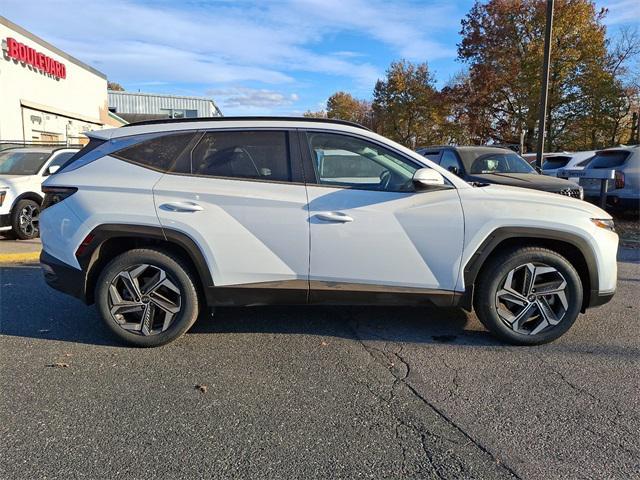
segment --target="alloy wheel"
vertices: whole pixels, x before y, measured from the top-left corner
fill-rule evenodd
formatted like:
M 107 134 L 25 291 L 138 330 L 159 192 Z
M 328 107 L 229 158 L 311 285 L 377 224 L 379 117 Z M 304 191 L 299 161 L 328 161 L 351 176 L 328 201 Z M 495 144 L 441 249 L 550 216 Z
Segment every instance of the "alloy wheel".
M 171 325 L 180 311 L 182 304 L 182 298 L 180 290 L 163 269 L 153 265 L 143 264 L 133 266 L 119 273 L 114 277 L 109 286 L 109 307 L 111 315 L 120 327 L 130 332 L 142 335 L 154 335 L 166 331 Z
M 540 263 L 528 263 L 517 267 L 508 272 L 495 296 L 495 303 L 497 312 L 503 323 L 515 332 L 526 335 L 536 335 L 551 329 L 562 321 L 569 307 L 566 290 L 567 286 L 567 281 L 557 269 L 548 265 Z
M 32 237 L 37 236 L 39 229 L 39 216 L 40 210 L 37 205 L 26 205 L 21 209 L 19 216 L 19 228 L 23 235 L 28 237 Z

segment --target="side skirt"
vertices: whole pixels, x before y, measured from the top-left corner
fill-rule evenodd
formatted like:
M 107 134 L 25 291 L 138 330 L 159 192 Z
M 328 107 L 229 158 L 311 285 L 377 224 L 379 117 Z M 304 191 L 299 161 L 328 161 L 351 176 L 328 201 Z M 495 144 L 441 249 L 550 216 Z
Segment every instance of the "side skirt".
M 463 294 L 459 292 L 430 289 L 364 284 L 297 280 L 289 281 L 265 282 L 237 285 L 208 287 L 207 292 L 207 300 L 210 306 L 246 306 L 269 305 L 362 305 L 431 306 L 446 307 L 459 306 Z

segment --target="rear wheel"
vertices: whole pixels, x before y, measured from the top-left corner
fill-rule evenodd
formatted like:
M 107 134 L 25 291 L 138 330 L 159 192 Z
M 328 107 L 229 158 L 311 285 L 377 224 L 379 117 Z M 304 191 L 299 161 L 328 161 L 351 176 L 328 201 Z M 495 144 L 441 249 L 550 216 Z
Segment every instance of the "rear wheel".
M 26 199 L 17 202 L 12 212 L 11 219 L 12 231 L 18 239 L 25 240 L 33 239 L 38 237 L 40 232 L 39 227 L 40 204 L 34 200 Z
M 524 345 L 532 345 L 545 343 L 555 340 L 567 331 L 575 321 L 581 309 L 583 294 L 582 285 L 578 273 L 568 260 L 556 252 L 540 247 L 526 247 L 513 249 L 491 259 L 478 280 L 478 285 L 474 301 L 474 307 L 481 322 L 496 336 L 510 343 Z
M 160 346 L 178 338 L 186 332 L 197 319 L 200 308 L 198 291 L 189 269 L 180 258 L 168 252 L 151 249 L 136 249 L 121 254 L 109 263 L 102 272 L 96 286 L 96 303 L 107 326 L 119 337 L 132 345 L 144 347 Z

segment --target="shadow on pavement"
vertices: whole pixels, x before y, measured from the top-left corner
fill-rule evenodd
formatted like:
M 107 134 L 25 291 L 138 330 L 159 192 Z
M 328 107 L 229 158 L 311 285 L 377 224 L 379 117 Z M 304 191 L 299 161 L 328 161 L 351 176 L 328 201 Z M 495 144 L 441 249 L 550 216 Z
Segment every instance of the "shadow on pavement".
M 449 309 L 398 307 L 342 307 L 280 306 L 282 307 L 218 308 L 214 317 L 203 315 L 187 335 L 225 333 L 252 334 L 298 334 L 355 338 L 366 340 L 423 343 L 449 343 L 481 345 L 498 345 L 486 332 L 465 331 L 471 315 L 459 309 Z M 45 284 L 39 266 L 16 266 L 0 267 L 0 334 L 11 336 L 62 341 L 108 346 L 122 346 L 121 342 L 104 326 L 95 308 L 51 289 Z

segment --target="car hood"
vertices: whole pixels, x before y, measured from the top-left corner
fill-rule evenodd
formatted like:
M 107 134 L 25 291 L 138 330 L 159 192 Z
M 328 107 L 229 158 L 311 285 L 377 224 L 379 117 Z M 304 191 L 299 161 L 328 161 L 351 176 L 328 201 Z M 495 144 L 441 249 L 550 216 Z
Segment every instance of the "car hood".
M 28 182 L 33 178 L 33 176 L 17 175 L 0 175 L 0 188 L 5 187 L 11 187 L 20 184 Z
M 540 190 L 550 192 L 557 192 L 567 189 L 578 189 L 579 187 L 576 183 L 555 177 L 536 174 L 500 173 L 498 174 L 484 174 L 468 175 L 466 180 L 470 182 L 486 183 L 519 187 Z
M 608 219 L 612 218 L 610 214 L 589 202 L 550 192 L 539 190 L 533 190 L 494 184 L 486 185 L 485 187 L 476 187 L 502 204 L 517 205 L 519 201 L 529 205 L 536 204 L 545 208 L 552 208 L 559 207 L 569 209 L 586 215 L 592 218 Z

